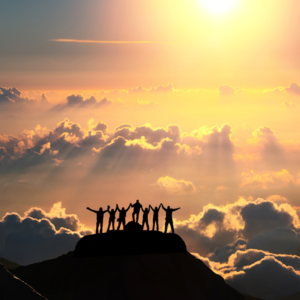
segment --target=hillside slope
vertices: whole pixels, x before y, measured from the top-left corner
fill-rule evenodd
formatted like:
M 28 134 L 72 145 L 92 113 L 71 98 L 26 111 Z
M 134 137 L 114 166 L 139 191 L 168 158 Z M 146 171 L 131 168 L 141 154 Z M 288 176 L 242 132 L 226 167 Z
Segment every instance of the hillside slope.
M 225 299 L 236 300 L 245 300 L 243 296 L 224 282 L 223 278 L 212 271 L 201 261 L 189 253 L 116 256 L 77 258 L 71 252 L 56 259 L 21 267 L 13 271 L 14 274 L 32 286 L 39 292 L 44 295 L 50 300 L 69 299 L 76 300 L 83 299 L 87 300 L 91 299 L 116 299 L 133 300 L 141 299 L 145 300 L 162 299 L 183 300 L 192 299 L 221 300 Z

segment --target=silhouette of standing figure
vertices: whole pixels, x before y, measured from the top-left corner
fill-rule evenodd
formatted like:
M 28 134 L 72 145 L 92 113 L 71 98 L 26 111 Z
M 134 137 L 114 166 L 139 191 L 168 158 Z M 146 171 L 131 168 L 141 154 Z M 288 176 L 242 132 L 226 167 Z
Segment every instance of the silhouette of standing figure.
M 115 217 L 116 209 L 114 210 L 115 209 L 111 209 L 111 210 L 107 212 L 110 214 L 108 227 L 107 231 L 111 230 L 110 229 L 111 224 L 112 225 L 112 229 L 114 232 L 115 228 Z
M 134 205 L 130 204 L 132 205 L 130 206 L 134 208 L 134 210 L 132 214 L 132 218 L 134 222 L 138 223 L 140 208 L 141 210 L 142 206 L 139 202 L 139 201 L 138 199 Z M 135 218 L 135 214 L 136 216 L 136 221 Z
M 87 207 L 87 209 L 97 214 L 96 233 L 97 235 L 98 233 L 98 229 L 100 224 L 100 232 L 102 235 L 103 226 L 103 222 L 104 214 L 109 211 L 110 206 L 107 207 L 109 208 L 105 211 L 104 212 L 101 206 L 99 209 L 99 211 L 93 210 L 91 208 Z
M 117 204 L 116 209 L 117 210 L 119 211 L 119 218 L 116 220 L 119 222 L 117 230 L 119 230 L 122 223 L 123 225 L 123 229 L 125 229 L 126 221 L 126 214 L 129 209 L 130 209 L 131 205 L 131 203 L 128 208 L 125 211 L 125 209 L 123 206 L 121 210 L 119 208 Z
M 171 209 L 169 205 L 167 209 L 162 205 L 164 204 L 161 204 L 163 209 L 166 211 L 165 225 L 165 229 L 164 233 L 165 233 L 167 232 L 167 228 L 169 224 L 170 224 L 170 225 L 172 232 L 173 233 L 174 233 L 174 229 L 172 215 L 173 212 L 180 209 L 180 207 L 175 209 Z
M 144 228 L 144 224 L 146 224 L 147 230 L 148 232 L 149 230 L 148 215 L 150 211 L 150 208 L 145 208 L 145 210 L 142 209 L 144 208 L 141 208 L 143 212 L 143 216 L 142 229 Z
M 159 226 L 158 221 L 159 211 L 161 207 L 162 204 L 161 203 L 159 207 L 155 207 L 153 210 L 153 208 L 150 204 L 150 208 L 152 209 L 153 213 L 153 227 L 152 231 L 154 231 L 155 229 L 155 224 L 157 229 L 156 230 L 159 231 Z

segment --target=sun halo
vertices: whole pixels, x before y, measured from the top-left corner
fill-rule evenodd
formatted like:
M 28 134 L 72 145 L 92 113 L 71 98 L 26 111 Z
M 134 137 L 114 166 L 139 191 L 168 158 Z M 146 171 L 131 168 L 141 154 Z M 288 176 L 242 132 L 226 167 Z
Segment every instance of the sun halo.
M 231 10 L 237 5 L 238 1 L 239 0 L 201 0 L 201 3 L 204 8 L 211 13 L 217 15 L 221 15 L 225 14 Z

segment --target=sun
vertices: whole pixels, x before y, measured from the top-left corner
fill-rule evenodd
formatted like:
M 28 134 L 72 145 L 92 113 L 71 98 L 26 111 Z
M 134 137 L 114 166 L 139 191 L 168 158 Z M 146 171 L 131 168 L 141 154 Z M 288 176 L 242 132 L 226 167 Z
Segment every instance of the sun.
M 204 8 L 210 12 L 216 15 L 220 15 L 225 14 L 231 10 L 237 5 L 238 1 L 239 0 L 201 0 L 201 2 Z

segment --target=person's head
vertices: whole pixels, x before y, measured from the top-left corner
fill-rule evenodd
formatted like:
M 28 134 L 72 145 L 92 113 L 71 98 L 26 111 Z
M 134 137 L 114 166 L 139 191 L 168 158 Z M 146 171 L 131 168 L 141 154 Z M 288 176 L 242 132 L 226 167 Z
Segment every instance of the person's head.
M 155 209 L 156 210 L 159 208 L 156 206 Z
M 138 203 L 139 203 L 139 200 L 135 201 Z
M 103 210 L 101 206 L 99 209 L 99 211 L 102 211 Z
M 122 207 L 122 211 L 126 210 L 124 209 L 126 208 Z
M 113 213 L 116 211 L 113 209 L 110 211 Z
M 170 206 L 168 206 L 168 209 L 170 209 Z
M 110 206 L 108 204 L 107 208 L 110 209 Z

